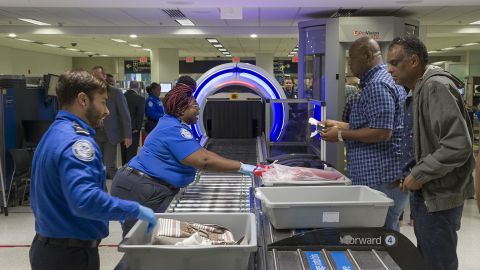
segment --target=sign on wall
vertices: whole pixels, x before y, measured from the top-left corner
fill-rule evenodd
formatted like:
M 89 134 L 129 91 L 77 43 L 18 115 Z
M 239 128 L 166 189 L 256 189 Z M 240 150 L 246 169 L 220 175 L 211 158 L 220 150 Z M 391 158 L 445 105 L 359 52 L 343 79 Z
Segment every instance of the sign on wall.
M 150 59 L 146 59 L 148 60 L 145 62 L 140 61 L 140 59 L 138 60 L 124 60 L 124 65 L 125 73 L 149 73 L 151 72 L 150 63 Z

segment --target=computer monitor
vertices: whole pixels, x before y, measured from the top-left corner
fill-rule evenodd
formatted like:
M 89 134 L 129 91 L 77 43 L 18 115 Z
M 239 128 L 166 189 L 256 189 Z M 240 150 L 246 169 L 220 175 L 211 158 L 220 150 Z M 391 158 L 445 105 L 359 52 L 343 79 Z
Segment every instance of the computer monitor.
M 165 93 L 169 92 L 172 88 L 172 83 L 160 83 L 161 88 L 161 92 L 164 93 Z
M 50 74 L 48 74 L 46 79 L 47 93 L 48 96 L 56 96 L 56 87 L 58 83 L 59 77 L 58 75 Z

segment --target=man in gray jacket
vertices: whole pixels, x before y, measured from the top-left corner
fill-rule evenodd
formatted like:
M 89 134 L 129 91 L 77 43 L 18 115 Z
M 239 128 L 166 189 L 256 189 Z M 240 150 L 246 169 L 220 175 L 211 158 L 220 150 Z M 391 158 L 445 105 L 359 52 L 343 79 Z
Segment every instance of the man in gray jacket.
M 388 69 L 396 82 L 413 90 L 413 128 L 414 155 L 417 163 L 403 182 L 403 189 L 414 191 L 413 206 L 414 229 L 417 239 L 418 247 L 424 258 L 426 269 L 458 269 L 458 261 L 456 252 L 457 240 L 457 232 L 460 228 L 464 200 L 472 196 L 474 192 L 472 173 L 475 164 L 472 148 L 472 128 L 461 97 L 457 89 L 463 87 L 461 82 L 452 75 L 437 67 L 427 65 L 428 61 L 428 55 L 426 47 L 418 38 L 409 36 L 404 38 L 397 38 L 390 44 L 387 57 Z
M 132 137 L 131 120 L 128 107 L 127 102 L 121 90 L 110 85 L 108 87 L 108 94 L 107 107 L 110 112 L 109 116 L 105 118 L 103 128 L 97 129 L 94 137 L 101 150 L 106 168 L 108 178 L 113 179 L 117 170 L 116 162 L 117 152 L 117 144 L 123 141 L 124 145 L 128 148 L 132 143 Z M 106 81 L 106 76 L 103 67 L 99 66 L 95 66 L 92 70 L 92 74 L 96 77 Z

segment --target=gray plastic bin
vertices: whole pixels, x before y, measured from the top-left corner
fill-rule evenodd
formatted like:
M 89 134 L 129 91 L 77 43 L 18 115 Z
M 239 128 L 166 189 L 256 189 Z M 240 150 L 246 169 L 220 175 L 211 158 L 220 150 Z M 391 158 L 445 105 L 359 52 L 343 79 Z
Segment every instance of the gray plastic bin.
M 249 259 L 252 252 L 256 252 L 257 248 L 257 241 L 255 215 L 251 213 L 156 213 L 157 218 L 166 218 L 175 219 L 183 221 L 194 222 L 205 224 L 217 224 L 229 228 L 236 239 L 240 239 L 242 236 L 246 236 L 239 245 L 217 246 L 184 246 L 162 245 L 150 245 L 151 237 L 146 234 L 147 227 L 145 222 L 140 221 L 133 227 L 120 244 L 118 248 L 119 252 L 124 252 L 129 265 L 129 270 L 148 270 L 152 269 L 185 270 L 191 269 L 246 270 L 248 267 Z
M 348 177 L 344 176 L 343 177 L 337 180 L 312 180 L 314 181 L 308 180 L 290 180 L 272 181 L 268 181 L 265 179 L 261 178 L 262 180 L 262 184 L 267 187 L 274 186 L 328 186 L 350 185 L 353 183 L 352 182 Z M 329 168 L 325 170 L 336 171 L 338 172 L 335 168 Z
M 386 218 L 388 207 L 394 205 L 393 201 L 381 192 L 372 189 L 366 186 L 311 186 L 293 187 L 264 187 L 256 188 L 255 196 L 261 200 L 262 210 L 267 216 L 274 227 L 280 229 L 317 228 L 330 227 L 379 227 L 383 226 Z

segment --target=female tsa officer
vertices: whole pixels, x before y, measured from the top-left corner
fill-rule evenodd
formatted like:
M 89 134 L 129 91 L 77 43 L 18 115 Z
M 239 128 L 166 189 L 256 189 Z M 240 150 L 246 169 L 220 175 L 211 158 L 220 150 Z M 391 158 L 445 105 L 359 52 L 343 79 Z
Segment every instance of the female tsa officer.
M 201 147 L 190 130 L 189 125 L 196 123 L 199 112 L 198 104 L 192 95 L 194 87 L 184 84 L 178 84 L 164 97 L 164 102 L 166 114 L 159 121 L 157 125 L 148 136 L 139 154 L 135 157 L 125 166 L 119 170 L 113 180 L 111 191 L 112 195 L 121 198 L 136 201 L 145 206 L 150 208 L 156 212 L 164 212 L 179 189 L 192 183 L 197 169 L 212 171 L 238 171 L 242 173 L 252 175 L 255 166 L 224 158 Z M 136 220 L 126 220 L 122 227 L 124 237 L 134 224 Z

